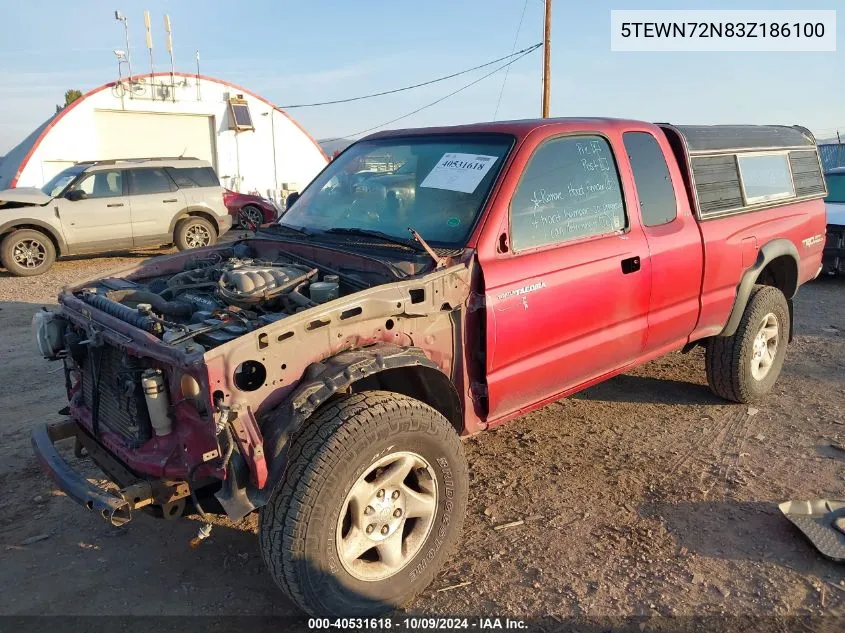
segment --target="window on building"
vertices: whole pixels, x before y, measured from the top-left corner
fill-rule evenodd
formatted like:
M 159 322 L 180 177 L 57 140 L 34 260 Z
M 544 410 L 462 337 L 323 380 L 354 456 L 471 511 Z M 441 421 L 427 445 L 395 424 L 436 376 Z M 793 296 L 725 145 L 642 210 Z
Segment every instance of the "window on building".
M 248 130 L 254 130 L 254 126 L 248 104 L 246 100 L 233 98 L 229 100 L 231 119 L 229 128 L 239 131 Z
M 87 198 L 100 198 L 120 196 L 123 194 L 122 172 L 119 170 L 112 170 L 108 171 L 100 171 L 89 174 L 72 188 L 85 192 Z
M 176 186 L 163 168 L 145 168 L 143 169 L 131 169 L 131 174 L 129 195 L 140 195 L 162 193 L 177 190 Z
M 623 143 L 631 164 L 639 201 L 642 221 L 645 226 L 656 226 L 668 223 L 674 220 L 677 214 L 677 203 L 675 193 L 664 154 L 656 140 L 649 132 L 626 132 L 623 136 Z
M 627 225 L 619 178 L 612 150 L 604 138 L 597 136 L 574 136 L 549 140 L 539 147 L 529 161 L 510 206 L 511 240 L 515 251 L 529 249 L 623 230 Z
M 740 179 L 747 204 L 751 204 L 796 196 L 789 164 L 788 152 L 781 153 L 751 154 L 739 155 L 737 159 L 740 173 Z

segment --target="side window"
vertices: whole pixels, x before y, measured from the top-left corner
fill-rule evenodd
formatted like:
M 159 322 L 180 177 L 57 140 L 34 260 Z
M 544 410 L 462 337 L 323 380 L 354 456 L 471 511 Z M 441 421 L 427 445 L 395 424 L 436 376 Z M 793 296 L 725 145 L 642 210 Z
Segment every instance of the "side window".
M 630 161 L 637 190 L 643 224 L 650 227 L 665 224 L 674 220 L 677 215 L 677 203 L 675 193 L 665 158 L 656 140 L 651 134 L 643 132 L 625 132 L 623 136 L 623 142 Z
M 122 172 L 118 170 L 112 171 L 100 171 L 92 173 L 87 176 L 74 186 L 74 190 L 79 190 L 84 192 L 87 198 L 99 198 L 121 196 L 123 193 Z
M 163 168 L 146 168 L 144 169 L 135 169 L 131 170 L 130 186 L 129 191 L 130 195 L 138 195 L 162 193 L 176 190 L 177 188 Z
M 623 230 L 627 225 L 619 179 L 612 151 L 605 139 L 598 136 L 559 137 L 547 141 L 536 150 L 525 169 L 510 206 L 511 239 L 514 251 L 518 251 Z
M 204 187 L 219 186 L 219 181 L 212 167 L 188 168 L 177 168 L 167 167 L 166 171 L 180 188 Z

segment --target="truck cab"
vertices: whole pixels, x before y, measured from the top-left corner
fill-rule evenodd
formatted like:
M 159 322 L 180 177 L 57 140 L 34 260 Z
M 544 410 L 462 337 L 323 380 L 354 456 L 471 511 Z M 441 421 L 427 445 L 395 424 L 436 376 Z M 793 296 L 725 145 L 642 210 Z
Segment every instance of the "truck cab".
M 35 333 L 42 355 L 64 364 L 68 421 L 33 428 L 34 451 L 45 469 L 71 498 L 118 524 L 142 508 L 164 518 L 219 513 L 236 520 L 258 510 L 260 548 L 271 575 L 290 598 L 309 613 L 369 616 L 405 602 L 428 585 L 460 536 L 470 476 L 459 438 L 483 431 L 669 352 L 704 346 L 708 383 L 724 399 L 745 404 L 765 397 L 778 378 L 792 333 L 792 300 L 801 285 L 819 275 L 825 231 L 825 186 L 814 138 L 805 128 L 784 126 L 681 126 L 612 119 L 545 119 L 380 132 L 350 146 L 317 176 L 276 225 L 258 231 L 254 238 L 153 259 L 123 273 L 62 291 L 59 311 L 35 316 Z M 58 452 L 54 444 L 67 439 L 100 466 L 118 487 L 116 494 L 88 483 Z M 391 176 L 358 177 L 380 164 L 390 165 Z M 207 537 L 211 523 L 202 524 L 196 542 Z

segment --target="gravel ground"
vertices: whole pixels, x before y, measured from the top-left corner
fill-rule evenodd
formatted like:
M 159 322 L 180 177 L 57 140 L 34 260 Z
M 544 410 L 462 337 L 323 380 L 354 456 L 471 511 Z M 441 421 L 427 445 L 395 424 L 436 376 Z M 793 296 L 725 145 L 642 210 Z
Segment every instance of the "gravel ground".
M 843 565 L 824 560 L 780 514 L 776 504 L 787 499 L 845 498 L 845 452 L 838 449 L 845 441 L 845 279 L 825 279 L 802 288 L 796 301 L 797 335 L 774 393 L 757 407 L 726 404 L 707 390 L 701 352 L 671 355 L 536 412 L 495 431 L 465 440 L 473 482 L 463 544 L 431 587 L 408 608 L 414 614 L 461 614 L 525 618 L 545 630 L 561 630 L 576 621 L 580 630 L 617 629 L 622 621 L 603 618 L 663 616 L 678 630 L 684 622 L 736 622 L 739 616 L 776 618 L 782 631 L 799 616 L 802 630 L 841 630 L 845 613 L 845 573 Z M 32 458 L 28 434 L 33 421 L 58 421 L 64 391 L 57 366 L 38 359 L 30 340 L 29 321 L 37 305 L 52 302 L 61 285 L 135 263 L 149 253 L 62 262 L 41 278 L 13 279 L 0 272 L 0 348 L 3 353 L 0 390 L 0 614 L 286 615 L 295 613 L 264 570 L 257 547 L 254 516 L 234 525 L 223 520 L 198 551 L 187 548 L 198 524 L 190 519 L 169 523 L 140 516 L 126 529 L 113 529 L 57 492 Z

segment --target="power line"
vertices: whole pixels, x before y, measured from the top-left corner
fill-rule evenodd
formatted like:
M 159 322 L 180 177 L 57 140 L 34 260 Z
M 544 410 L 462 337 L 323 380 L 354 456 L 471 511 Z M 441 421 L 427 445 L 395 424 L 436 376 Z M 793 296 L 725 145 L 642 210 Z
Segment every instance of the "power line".
M 520 59 L 541 47 L 541 42 L 519 52 L 517 56 L 501 66 L 488 73 L 468 84 L 440 98 L 413 111 L 378 125 L 353 133 L 344 135 L 324 141 L 327 142 L 338 140 L 345 139 L 367 133 L 409 117 L 437 104 L 473 86 L 514 63 Z
M 513 55 L 516 47 L 526 11 L 528 2 L 528 0 L 525 0 L 518 26 L 514 39 L 511 56 Z M 509 72 L 510 66 L 505 70 L 505 74 L 495 110 L 494 113 L 493 120 L 496 120 L 498 112 L 502 99 Z
M 346 103 L 376 97 L 388 95 L 429 85 L 443 81 L 484 68 L 510 58 L 529 52 L 541 44 L 536 45 L 519 51 L 514 51 L 510 54 L 478 66 L 445 76 L 417 84 L 381 92 L 337 100 L 303 104 L 283 105 L 278 107 L 284 109 L 288 109 L 321 106 Z

